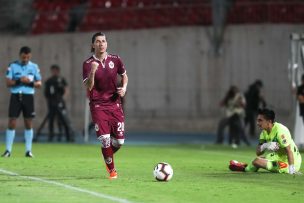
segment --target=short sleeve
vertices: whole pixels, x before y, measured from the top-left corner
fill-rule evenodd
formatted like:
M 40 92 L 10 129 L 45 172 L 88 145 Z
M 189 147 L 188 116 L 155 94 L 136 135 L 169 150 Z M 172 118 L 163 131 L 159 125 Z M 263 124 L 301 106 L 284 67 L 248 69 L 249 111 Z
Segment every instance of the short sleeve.
M 126 73 L 126 70 L 124 65 L 120 57 L 118 57 L 119 66 L 118 67 L 117 73 L 120 75 L 122 75 Z
M 278 132 L 278 136 L 277 138 L 279 145 L 283 148 L 284 148 L 290 145 L 291 143 L 291 136 L 289 132 L 290 131 L 285 130 L 281 130 Z
M 87 61 L 86 60 L 83 64 L 83 81 L 84 83 L 87 79 L 90 71 L 90 63 Z
M 35 77 L 35 81 L 39 81 L 43 78 L 41 78 L 40 70 L 38 65 L 36 65 L 36 69 L 34 79 Z
M 64 86 L 64 87 L 68 86 L 68 84 L 65 78 L 63 76 L 62 78 L 62 82 Z
M 10 64 L 7 68 L 6 74 L 6 78 L 11 79 L 13 79 L 13 73 L 11 65 Z
M 259 144 L 267 143 L 266 142 L 266 138 L 264 133 L 263 130 L 260 134 L 259 139 Z

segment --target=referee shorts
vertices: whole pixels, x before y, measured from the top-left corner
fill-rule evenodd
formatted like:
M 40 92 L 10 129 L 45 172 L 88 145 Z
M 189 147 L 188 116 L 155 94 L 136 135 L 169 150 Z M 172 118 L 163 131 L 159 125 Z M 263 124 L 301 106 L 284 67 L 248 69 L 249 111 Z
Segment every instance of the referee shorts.
M 21 112 L 23 113 L 23 117 L 26 118 L 33 118 L 35 117 L 34 104 L 34 95 L 32 94 L 11 94 L 9 106 L 9 118 L 18 118 Z

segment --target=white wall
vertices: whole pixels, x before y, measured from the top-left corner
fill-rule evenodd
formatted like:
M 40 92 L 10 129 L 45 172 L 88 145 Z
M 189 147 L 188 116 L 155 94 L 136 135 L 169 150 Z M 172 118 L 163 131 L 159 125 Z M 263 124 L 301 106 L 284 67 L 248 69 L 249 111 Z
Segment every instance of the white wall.
M 287 67 L 289 56 L 289 33 L 294 32 L 304 32 L 302 25 L 264 25 L 227 26 L 221 57 L 215 57 L 212 52 L 212 48 L 209 38 L 210 27 L 187 27 L 126 31 L 118 31 L 106 32 L 108 39 L 109 52 L 119 54 L 125 63 L 128 72 L 129 82 L 126 109 L 128 130 L 164 129 L 169 130 L 205 130 L 210 131 L 214 129 L 221 114 L 218 104 L 231 84 L 239 86 L 244 92 L 248 85 L 258 78 L 264 81 L 266 100 L 277 112 L 280 121 L 290 123 L 293 116 L 291 114 L 294 106 L 287 74 Z M 83 128 L 84 102 L 85 93 L 82 83 L 82 63 L 89 55 L 90 44 L 92 33 L 79 33 L 75 34 L 65 34 L 30 36 L 1 36 L 0 62 L 3 78 L 9 62 L 18 58 L 18 53 L 20 46 L 27 45 L 33 48 L 33 61 L 39 63 L 44 80 L 50 75 L 49 70 L 50 65 L 56 63 L 62 67 L 62 73 L 67 79 L 70 86 L 70 94 L 68 102 L 71 118 L 75 127 L 79 130 Z M 0 126 L 2 130 L 6 129 L 9 94 L 3 79 L 0 85 L 1 92 L 0 105 Z M 46 113 L 46 104 L 41 90 L 37 90 L 36 103 L 37 118 L 35 122 L 35 126 L 39 125 Z M 23 127 L 23 122 L 19 121 L 19 127 Z

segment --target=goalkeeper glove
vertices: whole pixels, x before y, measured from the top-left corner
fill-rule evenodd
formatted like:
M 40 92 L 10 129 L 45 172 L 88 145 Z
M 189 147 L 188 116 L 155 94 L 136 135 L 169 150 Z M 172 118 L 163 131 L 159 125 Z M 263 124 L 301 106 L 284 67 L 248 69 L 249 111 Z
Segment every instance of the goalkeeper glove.
M 261 153 L 262 152 L 266 150 L 273 151 L 277 151 L 279 148 L 279 146 L 277 142 L 267 142 L 269 143 L 265 143 L 260 146 Z

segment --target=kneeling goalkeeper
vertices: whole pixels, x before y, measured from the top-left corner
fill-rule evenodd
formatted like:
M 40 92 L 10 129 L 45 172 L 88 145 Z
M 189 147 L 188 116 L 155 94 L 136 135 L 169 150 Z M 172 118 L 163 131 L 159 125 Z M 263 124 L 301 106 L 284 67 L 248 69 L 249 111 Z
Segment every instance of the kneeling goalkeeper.
M 280 173 L 284 173 L 295 174 L 299 172 L 301 164 L 302 159 L 298 149 L 294 142 L 288 129 L 288 128 L 281 124 L 273 121 L 275 120 L 275 115 L 274 111 L 267 109 L 260 109 L 258 112 L 257 123 L 258 127 L 262 130 L 259 140 L 259 144 L 257 147 L 256 152 L 257 156 L 251 163 L 247 164 L 243 163 L 233 160 L 230 161 L 229 169 L 233 171 L 256 172 L 261 168 L 265 169 L 271 172 Z

